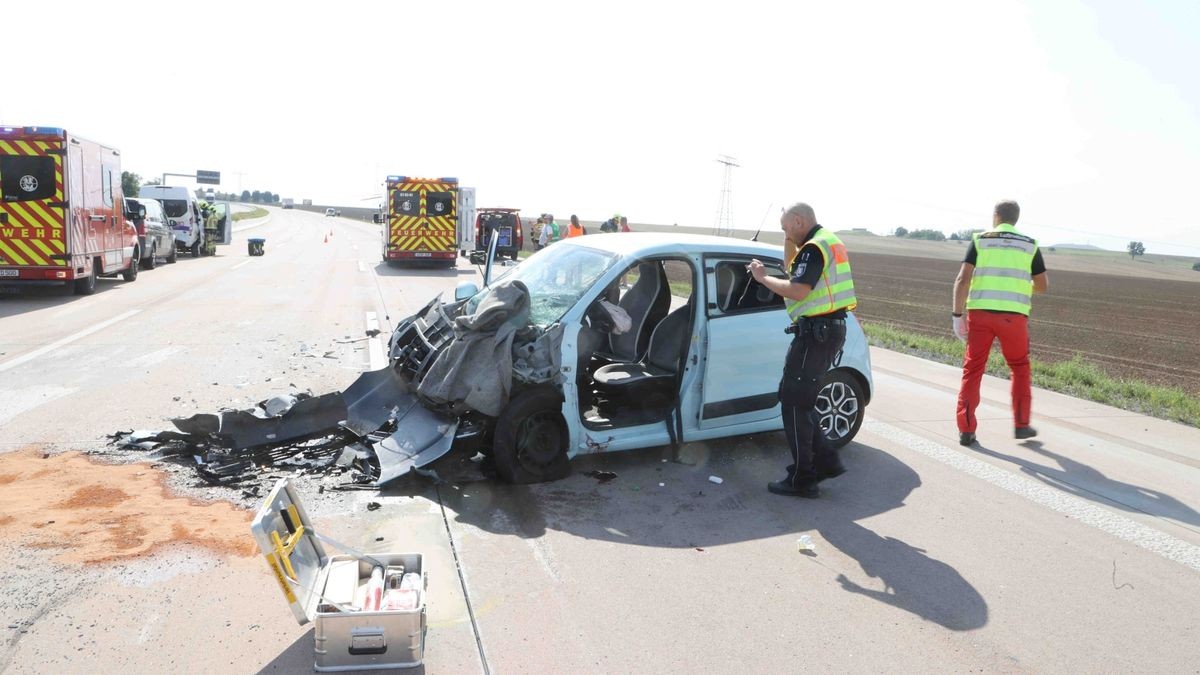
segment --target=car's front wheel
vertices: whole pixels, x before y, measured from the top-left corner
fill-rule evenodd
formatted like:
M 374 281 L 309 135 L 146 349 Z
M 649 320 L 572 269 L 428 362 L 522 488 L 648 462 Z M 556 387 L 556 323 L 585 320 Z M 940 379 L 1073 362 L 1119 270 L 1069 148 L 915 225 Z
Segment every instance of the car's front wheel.
M 157 244 L 153 244 L 149 255 L 142 259 L 142 267 L 147 270 L 154 270 L 157 266 Z
M 176 262 L 178 258 L 178 245 L 176 240 L 172 239 L 171 242 L 171 248 L 170 252 L 166 258 L 166 262 L 169 264 L 172 264 Z
M 135 245 L 133 252 L 133 256 L 127 269 L 122 272 L 123 279 L 127 282 L 131 282 L 136 281 L 141 264 L 141 254 L 140 249 Z
M 858 432 L 863 421 L 866 399 L 862 385 L 855 375 L 844 369 L 829 371 L 826 375 L 815 406 L 820 424 L 826 437 L 834 448 L 841 448 L 850 442 Z
M 514 396 L 499 418 L 495 426 L 492 453 L 497 473 L 505 482 L 523 484 L 557 480 L 566 477 L 571 471 L 567 451 L 569 434 L 561 412 L 562 400 L 557 392 L 549 389 L 538 388 L 524 391 Z

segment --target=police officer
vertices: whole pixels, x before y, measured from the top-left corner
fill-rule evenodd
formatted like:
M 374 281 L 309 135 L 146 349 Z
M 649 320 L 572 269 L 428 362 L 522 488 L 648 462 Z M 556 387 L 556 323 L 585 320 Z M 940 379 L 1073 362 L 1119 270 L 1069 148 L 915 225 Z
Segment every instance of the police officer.
M 846 336 L 845 317 L 857 304 L 845 246 L 836 235 L 818 224 L 812 206 L 797 202 L 783 213 L 780 223 L 786 238 L 785 255 L 790 254 L 788 280 L 768 276 L 762 263 L 755 259 L 746 267 L 754 279 L 785 299 L 792 325 L 786 331 L 794 336 L 788 351 L 779 390 L 785 432 L 794 463 L 787 467 L 787 478 L 768 484 L 771 493 L 810 498 L 818 497 L 818 481 L 845 473 L 845 469 L 821 428 L 815 408 L 822 377 L 842 348 Z
M 952 330 L 956 337 L 966 342 L 963 371 L 957 405 L 957 421 L 960 445 L 969 446 L 975 443 L 977 424 L 975 412 L 980 400 L 980 387 L 993 341 L 999 339 L 1001 351 L 1011 371 L 1011 402 L 1014 421 L 1014 436 L 1019 439 L 1033 438 L 1037 432 L 1030 424 L 1031 390 L 1028 323 L 1032 293 L 1044 293 L 1049 288 L 1045 265 L 1035 240 L 1017 231 L 1014 226 L 1021 210 L 1015 201 L 1002 201 L 995 205 L 992 230 L 974 235 L 955 282 L 953 295 Z

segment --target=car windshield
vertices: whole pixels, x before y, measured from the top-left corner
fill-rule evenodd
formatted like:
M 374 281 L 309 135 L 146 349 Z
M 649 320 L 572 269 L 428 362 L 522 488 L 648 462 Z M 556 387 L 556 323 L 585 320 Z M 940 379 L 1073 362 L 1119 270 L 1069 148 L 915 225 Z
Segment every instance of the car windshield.
M 493 283 L 515 279 L 523 282 L 528 288 L 531 298 L 530 323 L 539 326 L 548 326 L 558 321 L 592 286 L 620 258 L 617 254 L 577 245 L 559 245 L 548 248 L 529 258 L 496 278 Z M 471 299 L 466 310 L 472 313 L 491 291 L 486 288 Z

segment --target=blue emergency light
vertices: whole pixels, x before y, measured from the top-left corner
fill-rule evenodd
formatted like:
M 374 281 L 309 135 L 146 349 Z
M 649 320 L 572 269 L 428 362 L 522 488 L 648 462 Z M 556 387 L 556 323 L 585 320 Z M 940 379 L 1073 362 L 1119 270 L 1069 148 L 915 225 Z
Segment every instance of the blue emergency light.
M 65 136 L 65 129 L 54 127 L 5 127 L 0 127 L 0 135 L 10 136 L 17 135 L 33 134 L 57 136 L 61 137 Z
M 386 178 L 388 182 L 405 182 L 408 180 L 406 176 L 396 176 L 390 175 Z

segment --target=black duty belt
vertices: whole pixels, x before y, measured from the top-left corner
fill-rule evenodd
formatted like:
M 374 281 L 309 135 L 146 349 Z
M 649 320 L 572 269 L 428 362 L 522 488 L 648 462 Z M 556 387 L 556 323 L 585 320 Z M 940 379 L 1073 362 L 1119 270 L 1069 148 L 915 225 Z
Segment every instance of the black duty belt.
M 784 329 L 784 333 L 795 335 L 802 335 L 812 331 L 815 327 L 822 326 L 826 327 L 839 326 L 845 326 L 845 318 L 832 318 L 819 316 L 817 317 L 802 317 Z

